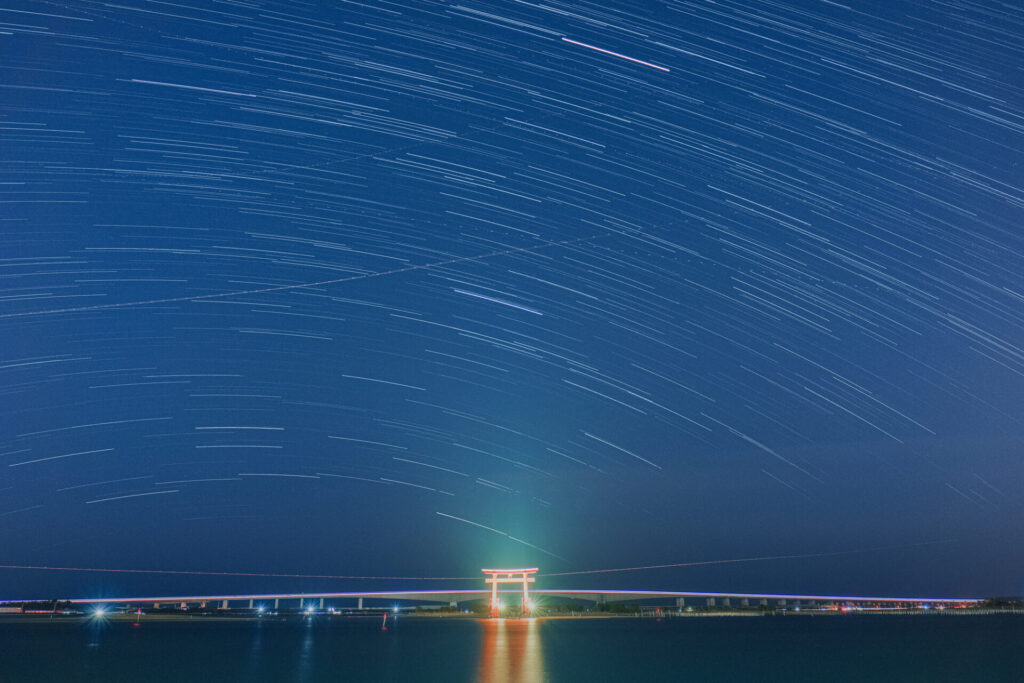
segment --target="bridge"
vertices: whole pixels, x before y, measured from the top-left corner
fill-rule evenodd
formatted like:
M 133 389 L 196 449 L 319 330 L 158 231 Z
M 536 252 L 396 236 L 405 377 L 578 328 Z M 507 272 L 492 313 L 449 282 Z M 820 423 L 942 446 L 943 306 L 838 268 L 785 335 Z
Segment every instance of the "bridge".
M 537 599 L 543 597 L 587 601 L 600 605 L 604 604 L 662 600 L 680 609 L 686 606 L 721 607 L 804 607 L 839 606 L 889 608 L 935 606 L 974 606 L 981 602 L 981 598 L 945 598 L 718 592 L 647 590 L 529 588 L 538 569 L 482 569 L 490 588 L 484 589 L 277 593 L 250 594 L 164 595 L 117 597 L 74 598 L 65 601 L 78 605 L 114 605 L 188 608 L 192 606 L 217 608 L 280 609 L 282 601 L 291 602 L 295 608 L 312 611 L 324 609 L 327 601 L 335 608 L 362 610 L 366 600 L 410 603 L 435 606 L 439 603 L 457 607 L 460 603 L 489 599 L 491 616 L 499 616 L 504 605 L 502 598 L 513 595 L 511 603 L 519 601 L 523 616 L 530 614 Z M 498 586 L 509 584 L 522 585 L 515 589 L 503 589 Z
M 685 605 L 718 606 L 748 606 L 754 604 L 783 607 L 801 605 L 810 607 L 831 604 L 890 607 L 931 605 L 972 606 L 981 602 L 982 598 L 931 598 L 913 597 L 704 592 L 657 590 L 557 589 L 535 589 L 530 592 L 536 598 L 547 597 L 589 601 L 598 604 L 666 599 L 679 608 Z M 489 598 L 495 594 L 491 589 L 461 590 L 328 592 L 176 596 L 148 596 L 93 598 L 74 598 L 66 601 L 78 605 L 192 606 L 245 607 L 254 609 L 261 605 L 280 609 L 282 601 L 292 601 L 300 609 L 314 605 L 323 610 L 326 601 L 343 602 L 349 607 L 364 609 L 364 600 L 403 601 L 419 604 L 455 604 Z M 515 590 L 498 590 L 496 595 L 519 597 L 522 592 Z

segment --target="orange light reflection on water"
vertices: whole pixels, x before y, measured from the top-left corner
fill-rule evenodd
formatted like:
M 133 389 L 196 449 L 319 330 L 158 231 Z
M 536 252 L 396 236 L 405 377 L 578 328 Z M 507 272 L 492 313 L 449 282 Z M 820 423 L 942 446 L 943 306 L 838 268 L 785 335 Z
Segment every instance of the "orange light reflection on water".
M 484 619 L 479 622 L 483 629 L 483 644 L 477 680 L 481 683 L 534 683 L 544 680 L 543 660 L 539 630 L 539 619 Z

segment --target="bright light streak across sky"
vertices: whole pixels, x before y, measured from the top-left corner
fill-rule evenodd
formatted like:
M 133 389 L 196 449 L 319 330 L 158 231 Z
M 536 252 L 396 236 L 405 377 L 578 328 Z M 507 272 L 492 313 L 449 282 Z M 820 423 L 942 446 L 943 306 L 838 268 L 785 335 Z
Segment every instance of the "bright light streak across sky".
M 102 498 L 93 500 L 86 501 L 85 504 L 93 504 L 119 500 L 149 496 L 161 495 L 179 493 L 179 490 L 162 490 L 164 491 L 147 492 Z
M 212 293 L 168 298 L 95 305 L 69 308 L 33 311 L 10 314 L 0 314 L 0 319 L 6 318 L 41 315 L 87 312 L 130 307 L 147 306 L 159 304 L 205 301 L 225 298 L 320 287 L 348 282 L 464 263 L 480 261 L 498 256 L 505 256 L 598 239 L 601 235 L 591 236 L 516 248 L 506 249 L 465 257 L 458 257 L 430 263 L 396 268 L 389 270 L 299 284 L 285 285 L 227 292 Z
M 556 559 L 565 560 L 565 558 L 526 541 L 515 537 L 507 533 L 479 523 L 441 512 L 437 512 L 436 514 L 443 517 L 451 519 L 483 529 L 505 537 L 514 542 L 524 545 Z
M 507 533 L 482 524 L 452 515 L 440 512 L 435 512 L 439 516 L 454 520 L 483 529 L 502 536 L 508 536 Z
M 646 61 L 631 57 L 622 54 L 567 38 L 562 36 L 561 40 L 565 42 L 619 58 L 659 70 L 665 72 L 670 72 L 669 68 L 657 65 Z
M 902 548 L 940 544 L 955 543 L 955 540 L 939 540 L 892 547 L 883 547 L 848 550 L 820 553 L 810 553 L 709 560 L 607 569 L 584 570 L 565 572 L 554 572 L 538 574 L 538 576 L 575 576 L 579 575 L 619 573 L 664 569 L 761 562 L 784 560 L 799 560 L 806 559 L 836 557 L 875 552 L 896 550 Z
M 1 569 L 47 571 L 101 573 L 146 574 L 196 576 L 206 576 L 275 578 L 322 579 L 351 580 L 370 580 L 451 581 L 469 581 L 478 579 L 478 576 L 449 577 L 397 576 L 320 575 L 288 573 L 197 571 L 175 570 L 63 567 L 27 565 L 0 565 Z

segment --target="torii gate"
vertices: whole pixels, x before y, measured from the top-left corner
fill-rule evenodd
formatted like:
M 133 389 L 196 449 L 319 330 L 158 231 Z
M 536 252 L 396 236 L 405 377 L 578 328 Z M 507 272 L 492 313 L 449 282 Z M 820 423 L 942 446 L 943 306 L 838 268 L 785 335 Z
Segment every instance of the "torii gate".
M 498 597 L 498 585 L 508 583 L 521 583 L 523 588 L 522 601 L 522 616 L 530 616 L 529 584 L 535 582 L 533 575 L 539 570 L 536 568 L 522 568 L 518 569 L 481 569 L 486 576 L 485 583 L 491 584 L 490 616 L 495 617 L 500 616 L 500 605 Z

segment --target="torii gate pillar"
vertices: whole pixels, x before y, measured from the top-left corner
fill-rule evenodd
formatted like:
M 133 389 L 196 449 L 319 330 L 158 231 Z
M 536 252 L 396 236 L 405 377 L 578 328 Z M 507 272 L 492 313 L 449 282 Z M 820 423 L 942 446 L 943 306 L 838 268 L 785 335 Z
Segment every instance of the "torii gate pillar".
M 524 617 L 530 615 L 529 584 L 535 581 L 533 575 L 538 571 L 537 567 L 526 569 L 481 569 L 486 576 L 485 583 L 491 584 L 490 616 L 499 617 L 501 608 L 498 596 L 498 585 L 509 583 L 522 584 L 523 591 L 522 596 L 522 613 Z

